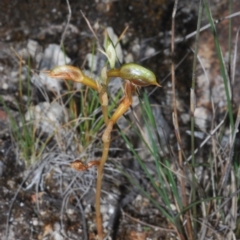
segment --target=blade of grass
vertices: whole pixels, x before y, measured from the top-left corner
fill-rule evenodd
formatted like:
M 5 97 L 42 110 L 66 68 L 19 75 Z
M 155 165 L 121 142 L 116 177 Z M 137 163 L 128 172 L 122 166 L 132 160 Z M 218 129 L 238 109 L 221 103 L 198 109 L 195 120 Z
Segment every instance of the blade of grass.
M 159 156 L 158 157 L 157 147 L 155 143 L 154 144 L 154 140 L 152 137 L 153 132 L 150 132 L 150 129 L 148 129 L 149 133 L 148 134 L 150 138 L 150 147 L 152 150 L 152 152 L 151 153 L 154 160 L 157 173 L 157 177 L 159 184 L 160 182 L 161 190 L 161 196 L 164 201 L 164 202 L 169 209 L 171 208 L 170 203 L 171 205 L 170 198 L 169 194 L 167 190 L 167 189 L 171 189 L 170 188 L 169 184 L 165 175 L 166 175 L 163 168 L 162 167 L 159 163 L 161 160 Z M 141 163 L 144 165 L 144 162 Z
M 182 202 L 179 193 L 178 189 L 177 184 L 172 171 L 169 166 L 170 166 L 169 160 L 165 160 L 166 164 L 163 164 L 161 159 L 159 145 L 160 147 L 160 141 L 158 141 L 159 147 L 154 137 L 156 134 L 156 124 L 155 119 L 153 115 L 152 109 L 150 104 L 146 93 L 144 93 L 144 101 L 140 100 L 140 104 L 142 111 L 142 117 L 146 127 L 147 134 L 148 136 L 146 138 L 141 135 L 142 130 L 135 130 L 138 135 L 140 140 L 143 141 L 146 147 L 145 151 L 149 151 L 155 163 L 155 170 L 156 168 L 158 182 L 159 182 L 161 187 L 159 188 L 142 160 L 139 156 L 137 152 L 133 149 L 132 144 L 130 148 L 139 163 L 140 166 L 143 170 L 148 178 L 149 178 L 152 185 L 165 204 L 169 210 L 172 216 L 171 209 L 171 203 L 174 199 L 178 208 L 181 212 L 182 206 Z M 181 221 L 182 217 L 180 215 L 180 218 L 175 220 L 176 227 L 180 235 L 182 236 L 183 230 L 181 226 Z M 131 143 L 127 140 L 127 146 Z M 121 132 L 121 136 L 125 133 Z M 126 135 L 124 139 L 126 142 Z M 132 128 L 134 129 L 134 125 Z
M 131 176 L 125 172 L 122 173 L 135 185 L 133 186 L 138 186 L 141 191 L 145 197 L 147 197 L 157 209 L 159 209 L 162 214 L 173 224 L 173 226 L 177 231 L 180 236 L 182 236 L 182 225 L 180 220 L 180 216 L 179 214 L 176 218 L 172 212 L 171 208 L 165 208 L 159 204 L 156 200 L 152 198 L 150 194 L 143 189 L 142 188 L 135 180 L 133 180 Z M 165 199 L 165 194 L 161 191 L 163 191 L 164 186 L 160 189 L 156 184 L 153 178 L 146 167 L 137 153 L 134 149 L 132 145 L 123 132 L 120 132 L 121 135 L 131 151 L 132 152 L 139 163 L 140 166 L 143 170 L 148 178 L 149 178 L 152 185 L 164 202 L 164 203 L 169 202 L 171 201 L 169 199 L 167 195 L 167 199 Z
M 129 181 L 135 186 L 137 186 L 143 195 L 150 200 L 155 207 L 160 210 L 163 215 L 172 223 L 174 223 L 174 218 L 170 215 L 168 211 L 165 207 L 161 205 L 153 198 L 151 196 L 148 192 L 143 189 L 144 188 L 126 172 L 124 171 L 121 172 L 129 179 Z
M 157 128 L 155 120 L 149 100 L 146 93 L 144 93 L 144 104 L 140 99 L 140 106 L 141 106 L 144 123 L 146 127 L 147 131 L 148 137 L 150 140 L 150 142 L 146 142 L 151 150 L 151 154 L 155 162 L 156 169 L 157 171 L 158 179 L 161 185 L 162 186 L 168 186 L 168 189 L 170 189 L 169 184 L 167 180 L 166 174 L 160 163 L 162 161 L 161 157 L 159 153 L 160 151 L 159 147 L 161 147 L 161 142 L 160 140 L 158 141 L 159 145 L 158 147 L 157 144 L 156 137 L 154 138 L 153 136 L 159 136 L 155 133 L 157 132 Z M 170 203 L 171 203 L 167 192 L 164 187 L 163 190 L 165 202 L 167 205 L 169 209 L 170 207 Z
M 211 28 L 213 35 L 216 49 L 219 61 L 220 61 L 220 68 L 223 79 L 225 90 L 226 97 L 227 101 L 227 106 L 230 123 L 231 131 L 231 135 L 233 134 L 234 130 L 234 123 L 232 105 L 231 101 L 230 82 L 227 73 L 223 58 L 222 53 L 219 42 L 215 25 L 211 13 L 208 3 L 206 0 L 203 0 L 204 4 L 204 6 L 209 23 L 210 21 Z

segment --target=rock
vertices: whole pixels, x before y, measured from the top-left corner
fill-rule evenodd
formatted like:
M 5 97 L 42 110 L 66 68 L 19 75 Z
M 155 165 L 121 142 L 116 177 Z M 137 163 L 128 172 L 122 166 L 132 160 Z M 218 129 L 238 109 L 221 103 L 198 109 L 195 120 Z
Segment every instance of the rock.
M 70 63 L 71 59 L 67 57 L 65 53 L 62 51 L 60 46 L 56 44 L 49 44 L 47 48 L 44 50 L 43 54 L 38 54 L 36 60 L 38 64 L 39 70 L 49 70 L 57 66 L 68 64 Z M 60 80 L 51 78 L 42 72 L 38 73 L 40 74 L 36 74 L 31 78 L 31 82 L 38 87 L 44 88 L 50 91 L 53 91 L 59 93 L 62 89 L 61 83 L 62 81 Z M 37 47 L 35 43 L 29 43 L 29 50 L 30 54 L 34 54 L 36 51 Z
M 48 134 L 52 134 L 56 131 L 60 131 L 62 128 L 62 124 L 66 123 L 68 120 L 67 109 L 66 111 L 65 107 L 56 102 L 51 103 L 47 102 L 42 102 L 35 106 L 30 107 L 25 115 L 26 122 L 27 121 L 33 121 L 34 124 L 36 128 Z

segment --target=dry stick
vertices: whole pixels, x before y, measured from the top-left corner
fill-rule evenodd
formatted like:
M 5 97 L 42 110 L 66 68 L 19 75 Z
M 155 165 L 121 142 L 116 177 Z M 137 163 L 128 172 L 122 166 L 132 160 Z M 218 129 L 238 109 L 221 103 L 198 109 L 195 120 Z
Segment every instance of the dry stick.
M 210 165 L 211 171 L 210 169 L 211 175 L 212 187 L 213 197 L 216 197 L 216 187 L 215 176 L 217 176 L 217 167 L 218 161 L 217 157 L 218 153 L 217 148 L 217 143 L 216 138 L 212 138 L 212 139 L 211 143 L 213 147 L 212 148 L 212 152 L 213 158 L 210 163 Z M 216 110 L 214 104 L 213 99 L 211 99 L 212 105 L 212 116 L 211 131 L 213 130 L 215 123 L 214 119 L 216 119 Z M 214 209 L 216 209 L 216 200 L 213 201 L 214 205 Z
M 234 18 L 240 15 L 240 11 L 235 13 L 219 19 L 214 21 L 215 24 L 217 24 L 227 19 Z M 179 43 L 187 40 L 191 38 L 196 35 L 198 31 L 195 31 L 187 35 L 183 38 L 182 38 L 175 40 L 175 43 Z M 208 29 L 212 25 L 208 24 L 200 28 L 199 33 L 200 33 Z M 160 53 L 162 51 L 158 51 L 153 54 L 147 57 L 142 59 L 143 60 L 150 59 L 148 58 L 154 57 Z M 185 59 L 188 55 L 188 52 L 181 61 L 177 64 L 175 69 L 177 69 Z M 170 72 L 161 82 L 162 83 L 166 81 L 167 79 L 171 74 Z M 155 88 L 147 95 L 149 96 L 155 92 L 157 88 Z M 237 53 L 236 48 L 237 50 L 237 45 L 236 43 L 236 47 L 234 52 Z M 235 75 L 233 72 L 232 76 L 234 77 Z M 238 39 L 238 34 L 237 37 L 236 39 Z M 239 31 L 240 29 L 238 29 L 238 33 Z M 235 55 L 236 57 L 236 54 Z M 234 65 L 233 66 L 234 68 Z
M 232 199 L 231 207 L 230 211 L 231 219 L 230 223 L 230 227 L 232 231 L 236 229 L 237 225 L 238 211 L 237 212 L 238 208 L 238 197 L 236 196 L 235 195 Z M 231 169 L 231 190 L 232 192 L 236 192 L 237 190 L 236 178 L 236 174 L 235 174 L 233 169 Z
M 183 167 L 183 163 L 181 149 L 181 138 L 179 133 L 179 129 L 177 120 L 177 116 L 175 113 L 175 109 L 172 116 L 173 120 L 173 122 L 175 133 L 177 139 L 178 147 L 178 158 L 180 170 L 179 176 L 181 188 L 182 190 L 182 198 L 183 206 L 185 207 L 187 206 L 186 191 L 184 177 Z M 180 232 L 179 233 L 179 229 L 177 227 L 178 233 L 178 234 L 181 240 L 183 240 L 185 239 L 184 235 Z M 188 223 L 188 218 L 189 220 L 188 213 L 187 211 L 185 215 L 187 218 L 187 225 Z M 194 238 L 190 238 L 191 240 Z
M 174 233 L 178 231 L 176 229 L 172 229 L 161 227 L 154 225 L 148 223 L 140 220 L 140 219 L 133 217 L 129 214 L 125 212 L 122 209 L 122 215 L 127 217 L 132 220 L 143 225 L 143 226 L 147 226 L 154 229 L 155 233 L 157 231 L 170 232 L 174 232 Z
M 212 218 L 218 213 L 228 204 L 229 204 L 229 201 L 231 201 L 233 197 L 238 196 L 240 193 L 240 189 L 238 189 L 238 190 L 234 192 L 227 197 L 221 197 L 225 199 L 226 199 L 218 208 L 218 209 L 214 211 L 214 212 L 207 216 L 209 217 L 206 218 L 210 219 L 208 218 Z
M 196 154 L 199 150 L 200 149 L 208 142 L 211 137 L 213 137 L 213 136 L 222 125 L 224 124 L 225 120 L 226 117 L 224 117 L 222 121 L 221 119 L 221 121 L 208 135 L 205 140 L 201 143 L 199 147 L 195 149 L 194 154 Z M 190 155 L 185 162 L 184 165 L 192 159 L 192 155 Z M 207 78 L 207 74 L 204 68 L 203 69 L 204 73 L 206 77 L 208 80 L 209 82 L 208 76 Z M 201 60 L 199 57 L 198 59 L 199 61 L 202 66 L 202 64 Z
M 214 21 L 214 24 L 217 24 L 223 21 L 224 20 L 236 17 L 240 15 L 240 11 L 237 12 L 233 14 L 228 15 L 225 17 L 218 19 Z M 176 40 L 175 43 L 178 43 L 191 38 L 192 37 L 196 35 L 197 31 L 195 31 L 191 33 L 187 35 L 186 36 L 186 37 L 179 39 Z M 204 25 L 206 26 L 201 27 L 200 32 L 201 32 L 211 27 L 211 26 L 210 22 L 209 24 Z
M 226 165 L 225 169 L 225 173 L 224 173 L 222 178 L 221 181 L 220 190 L 219 188 L 218 194 L 220 194 L 221 190 L 225 188 L 227 183 L 228 177 L 229 179 L 230 172 L 232 165 L 232 161 L 234 154 L 234 146 L 236 138 L 236 135 L 238 131 L 238 129 L 240 122 L 240 105 L 238 108 L 237 118 L 235 124 L 234 132 L 231 140 L 230 151 L 229 155 L 229 159 Z
M 177 111 L 176 101 L 175 80 L 175 70 L 174 57 L 175 47 L 174 43 L 175 35 L 175 18 L 178 2 L 178 0 L 175 0 L 174 7 L 172 14 L 172 20 L 171 33 L 172 31 L 171 44 L 172 64 L 171 63 L 172 83 L 173 104 L 173 120 L 175 131 L 176 136 L 178 144 L 178 158 L 180 169 L 180 175 L 184 176 L 183 165 L 182 152 L 181 145 L 182 147 L 181 138 L 179 132 L 178 118 Z M 183 206 L 186 207 L 188 203 L 186 195 L 186 190 L 184 177 L 180 177 L 180 181 L 182 192 L 182 196 Z M 186 217 L 187 230 L 188 238 L 189 239 L 193 240 L 193 234 L 192 229 L 189 212 L 187 211 L 185 215 Z M 185 239 L 185 238 L 182 233 L 178 233 L 180 238 L 181 239 Z
M 232 76 L 231 75 L 232 71 L 231 73 L 231 67 L 232 63 L 231 65 L 232 49 L 232 18 L 229 19 L 228 36 L 228 70 L 230 74 L 229 73 L 230 77 L 230 80 Z M 229 3 L 229 12 L 231 15 L 232 11 L 232 0 L 230 0 Z
M 191 124 L 191 142 L 192 166 L 193 172 L 195 169 L 195 157 L 194 153 L 195 143 L 194 129 L 195 121 L 194 115 L 196 104 L 195 86 L 196 84 L 196 76 L 197 58 L 200 32 L 201 20 L 202 19 L 203 5 L 202 0 L 200 0 L 199 4 L 199 8 L 197 26 L 197 30 L 195 46 L 192 75 L 192 87 L 190 90 L 190 104 Z M 197 223 L 195 219 L 197 215 L 197 209 L 195 204 L 193 207 L 192 215 L 193 213 L 193 224 L 194 236 L 196 239 L 197 233 Z M 196 176 L 192 175 L 192 189 L 193 187 L 192 194 L 192 201 L 195 202 L 196 200 L 196 190 L 195 177 Z
M 63 48 L 64 41 L 66 36 L 67 29 L 68 29 L 72 14 L 71 7 L 69 1 L 70 0 L 66 0 L 67 5 L 69 14 L 68 13 L 67 21 L 66 25 L 62 34 L 60 44 L 61 48 Z
M 217 24 L 223 21 L 224 20 L 237 17 L 240 15 L 240 11 L 235 13 L 222 18 L 218 19 L 214 21 L 214 24 Z M 197 31 L 195 31 L 189 34 L 184 37 L 180 38 L 177 38 L 175 41 L 175 43 L 179 43 L 187 40 L 191 38 L 197 34 Z M 150 58 L 154 57 L 163 51 L 161 50 L 162 51 L 157 51 L 152 54 L 146 58 L 147 57 L 143 58 L 142 57 L 142 61 L 147 59 Z M 209 24 L 206 25 L 200 28 L 200 33 L 206 30 L 212 26 Z M 163 83 L 163 81 L 160 82 Z
M 82 10 L 80 10 L 81 13 L 88 26 L 90 30 L 94 36 L 96 40 L 99 51 L 100 49 L 103 53 L 104 52 L 103 48 L 102 48 L 99 40 L 90 23 L 84 14 Z
M 212 130 L 200 145 L 199 147 L 195 149 L 194 154 L 196 154 L 199 150 L 200 149 L 207 143 L 210 138 L 214 136 L 214 135 L 220 127 L 224 124 L 225 118 L 215 127 L 216 128 Z M 184 164 L 185 166 L 188 162 L 189 161 L 192 159 L 192 156 L 190 155 L 187 160 L 187 162 L 186 160 Z
M 236 65 L 237 61 L 238 50 L 238 46 L 239 34 L 240 29 L 239 27 L 236 34 L 235 45 L 234 51 L 233 62 L 231 71 L 232 75 L 231 73 L 232 79 L 231 77 L 232 83 L 231 81 L 232 86 L 234 86 L 235 80 Z

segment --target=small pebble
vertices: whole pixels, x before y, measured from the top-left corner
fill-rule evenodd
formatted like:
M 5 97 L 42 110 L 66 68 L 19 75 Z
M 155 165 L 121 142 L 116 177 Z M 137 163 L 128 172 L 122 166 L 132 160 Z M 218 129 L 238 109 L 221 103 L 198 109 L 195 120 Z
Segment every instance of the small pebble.
M 32 225 L 34 226 L 38 226 L 39 223 L 37 218 L 33 218 L 32 221 Z

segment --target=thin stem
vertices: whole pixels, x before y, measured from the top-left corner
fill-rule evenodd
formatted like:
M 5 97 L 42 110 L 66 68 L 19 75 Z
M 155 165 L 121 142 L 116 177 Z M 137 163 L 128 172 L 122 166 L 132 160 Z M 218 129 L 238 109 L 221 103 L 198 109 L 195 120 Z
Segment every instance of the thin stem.
M 173 120 L 175 131 L 176 136 L 178 144 L 178 161 L 180 169 L 180 176 L 181 174 L 180 180 L 180 184 L 182 192 L 182 196 L 183 206 L 186 207 L 188 203 L 186 193 L 186 189 L 184 177 L 182 153 L 182 143 L 180 134 L 179 129 L 178 118 L 176 102 L 176 98 L 175 77 L 175 66 L 174 62 L 175 46 L 174 42 L 175 36 L 175 18 L 177 9 L 178 1 L 179 0 L 175 0 L 174 9 L 173 8 L 172 19 L 172 23 L 171 30 L 172 34 L 171 41 L 171 46 L 172 62 L 171 66 L 172 80 L 172 91 L 173 111 Z M 193 236 L 191 222 L 190 215 L 187 211 L 185 215 L 186 219 L 186 226 L 187 234 L 189 239 L 194 239 Z M 182 239 L 184 238 L 184 237 L 180 232 Z M 181 229 L 178 230 L 181 231 Z
M 190 103 L 191 124 L 191 142 L 192 168 L 194 172 L 195 166 L 195 157 L 194 153 L 195 149 L 195 143 L 194 130 L 195 120 L 194 116 L 195 108 L 196 102 L 195 104 L 196 98 L 195 94 L 196 76 L 197 57 L 199 45 L 199 39 L 200 33 L 201 23 L 203 8 L 202 0 L 201 0 L 199 4 L 198 18 L 197 25 L 197 30 L 195 46 L 193 63 L 192 78 L 192 83 Z M 192 179 L 193 184 L 192 201 L 195 202 L 196 200 L 196 185 L 195 182 L 194 184 L 195 178 L 193 174 Z M 197 222 L 194 220 L 193 221 L 194 235 L 196 239 L 197 233 Z M 197 214 L 197 209 L 195 204 L 193 207 L 193 219 L 197 219 L 196 218 Z
M 232 49 L 231 51 L 232 47 L 231 48 L 232 44 L 232 18 L 229 18 L 228 37 L 228 53 L 229 51 L 228 60 L 228 69 L 230 76 L 230 78 L 232 81 L 231 76 L 232 78 L 231 73 L 231 57 Z M 233 14 L 232 13 L 232 0 L 230 0 L 229 3 L 229 15 Z
M 103 86 L 99 86 L 99 97 L 101 104 L 101 105 L 103 116 L 104 121 L 106 126 L 107 126 L 109 121 L 108 114 L 108 97 L 106 89 L 106 85 L 101 85 Z
M 107 72 L 107 77 L 110 78 L 115 77 L 119 77 L 120 76 L 119 69 L 112 69 Z
M 103 147 L 103 151 L 99 166 L 98 167 L 98 172 L 96 188 L 96 200 L 95 204 L 96 210 L 96 221 L 98 236 L 98 240 L 102 240 L 103 238 L 102 220 L 101 215 L 100 209 L 101 197 L 102 180 L 103 176 L 103 171 L 105 163 L 108 157 L 109 148 L 111 139 L 111 133 L 113 126 L 113 122 L 111 121 L 110 120 L 105 130 L 103 135 L 102 140 L 104 144 Z
M 230 87 L 230 83 L 229 78 L 227 74 L 223 57 L 219 42 L 215 25 L 208 5 L 208 1 L 204 0 L 203 1 L 206 13 L 207 16 L 210 23 L 214 39 L 216 49 L 219 61 L 220 61 L 220 68 L 223 79 L 225 90 L 227 102 L 227 106 L 230 123 L 231 133 L 232 135 L 234 131 L 234 125 L 233 112 L 231 98 L 232 100 L 232 95 Z
M 64 42 L 66 35 L 70 22 L 72 16 L 72 12 L 71 7 L 69 1 L 70 0 L 66 0 L 67 5 L 68 9 L 68 11 L 67 22 L 61 37 L 60 45 L 62 49 L 64 46 Z
M 101 107 L 103 115 L 103 118 L 106 125 L 107 125 L 109 120 L 108 115 L 108 106 L 104 105 L 101 106 Z

